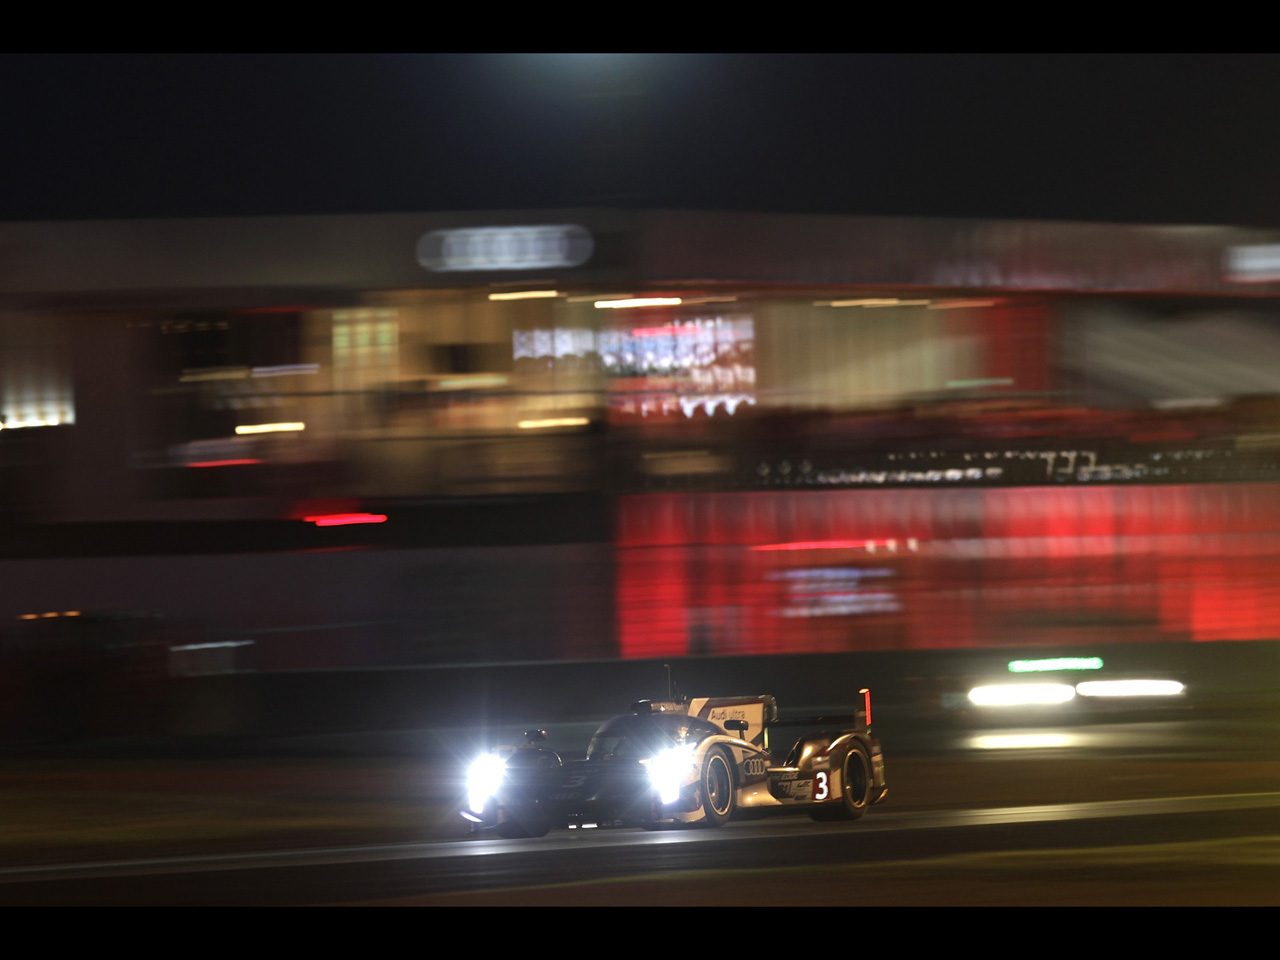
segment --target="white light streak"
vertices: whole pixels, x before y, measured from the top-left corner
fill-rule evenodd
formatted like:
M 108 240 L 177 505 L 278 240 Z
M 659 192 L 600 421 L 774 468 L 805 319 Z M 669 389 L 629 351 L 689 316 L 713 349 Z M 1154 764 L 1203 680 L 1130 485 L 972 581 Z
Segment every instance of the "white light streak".
M 533 299 L 542 299 L 557 298 L 561 296 L 560 292 L 555 290 L 527 290 L 523 291 L 499 292 L 488 294 L 488 301 L 511 301 Z
M 1099 680 L 1082 682 L 1076 685 L 1075 690 L 1081 697 L 1131 697 L 1176 696 L 1185 693 L 1185 684 L 1171 680 L 1133 679 L 1131 680 Z
M 1038 705 L 1054 705 L 1071 701 L 1076 695 L 1076 689 L 1070 685 L 1053 683 L 1027 683 L 1023 684 L 1002 684 L 974 687 L 968 694 L 969 699 L 974 705 L 996 707 Z
M 1023 733 L 1019 734 L 995 734 L 974 736 L 970 741 L 971 748 L 986 750 L 1015 749 L 1048 749 L 1069 747 L 1077 744 L 1077 738 L 1065 733 Z
M 594 303 L 595 309 L 621 309 L 660 306 L 674 306 L 679 305 L 683 302 L 681 298 L 675 297 L 651 297 L 647 298 L 616 299 L 612 300 L 599 300 Z
M 554 418 L 535 420 L 523 420 L 518 422 L 518 428 L 524 430 L 585 426 L 589 424 L 589 419 L 581 417 L 571 417 L 569 418 Z
M 252 435 L 276 432 L 299 432 L 305 430 L 305 422 L 277 422 L 271 423 L 240 425 L 236 426 L 235 431 L 237 435 Z

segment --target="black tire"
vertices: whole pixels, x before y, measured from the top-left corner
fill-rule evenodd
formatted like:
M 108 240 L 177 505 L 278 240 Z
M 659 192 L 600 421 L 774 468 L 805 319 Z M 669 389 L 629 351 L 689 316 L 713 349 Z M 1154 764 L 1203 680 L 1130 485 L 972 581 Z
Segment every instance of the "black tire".
M 721 749 L 711 749 L 703 760 L 700 781 L 700 789 L 703 808 L 706 815 L 705 824 L 710 827 L 719 827 L 730 819 L 736 807 L 736 790 L 731 761 Z
M 814 805 L 809 812 L 814 821 L 856 820 L 862 817 L 872 803 L 872 778 L 870 760 L 861 745 L 852 745 L 847 752 L 842 771 L 842 791 L 841 802 Z
M 499 836 L 509 839 L 514 839 L 546 836 L 550 829 L 550 824 L 546 816 L 537 807 L 529 807 L 509 812 L 508 818 L 499 824 L 496 829 Z

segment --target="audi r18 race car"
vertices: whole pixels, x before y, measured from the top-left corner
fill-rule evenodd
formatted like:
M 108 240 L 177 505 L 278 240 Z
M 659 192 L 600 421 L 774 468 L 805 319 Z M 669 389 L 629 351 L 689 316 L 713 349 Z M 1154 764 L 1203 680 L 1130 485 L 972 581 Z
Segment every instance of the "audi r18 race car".
M 585 759 L 567 762 L 545 745 L 546 731 L 528 731 L 524 746 L 503 748 L 478 756 L 467 770 L 467 801 L 460 814 L 473 824 L 473 832 L 492 830 L 505 837 L 543 836 L 553 827 L 628 825 L 652 827 L 665 823 L 722 825 L 740 808 L 803 807 L 816 819 L 856 819 L 888 795 L 881 744 L 870 734 L 870 693 L 863 689 L 861 707 L 847 716 L 779 719 L 775 698 L 769 695 L 637 702 L 630 713 L 606 721 L 591 738 Z M 800 737 L 779 739 L 785 727 L 805 728 Z M 776 756 L 770 741 L 787 744 Z

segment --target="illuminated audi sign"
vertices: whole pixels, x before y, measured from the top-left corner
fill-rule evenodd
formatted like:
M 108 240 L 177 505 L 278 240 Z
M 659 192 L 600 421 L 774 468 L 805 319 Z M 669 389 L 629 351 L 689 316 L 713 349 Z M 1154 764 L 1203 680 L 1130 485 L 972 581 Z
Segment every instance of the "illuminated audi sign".
M 490 271 L 515 271 L 579 266 L 591 258 L 595 245 L 589 232 L 580 226 L 568 224 L 471 228 L 432 231 L 422 236 L 417 245 L 417 260 L 425 268 L 433 272 Z

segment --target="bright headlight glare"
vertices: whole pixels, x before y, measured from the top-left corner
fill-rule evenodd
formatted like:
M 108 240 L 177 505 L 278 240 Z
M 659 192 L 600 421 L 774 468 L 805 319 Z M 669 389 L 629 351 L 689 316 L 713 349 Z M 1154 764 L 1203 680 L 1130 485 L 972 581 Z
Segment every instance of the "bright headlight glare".
M 694 744 L 682 744 L 667 749 L 644 761 L 651 783 L 663 804 L 675 803 L 679 798 L 681 789 L 692 771 L 694 750 Z
M 975 687 L 968 694 L 970 701 L 977 706 L 1015 706 L 1060 704 L 1072 700 L 1076 695 L 1075 687 L 1067 684 L 1047 683 L 1026 683 L 1024 684 L 1001 684 Z
M 489 753 L 477 757 L 468 768 L 467 778 L 468 804 L 471 810 L 477 813 L 482 812 L 487 802 L 498 790 L 503 780 L 505 769 L 505 760 L 495 754 Z

